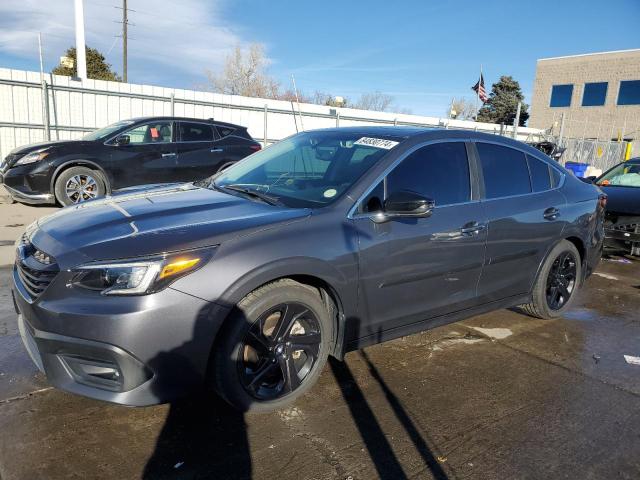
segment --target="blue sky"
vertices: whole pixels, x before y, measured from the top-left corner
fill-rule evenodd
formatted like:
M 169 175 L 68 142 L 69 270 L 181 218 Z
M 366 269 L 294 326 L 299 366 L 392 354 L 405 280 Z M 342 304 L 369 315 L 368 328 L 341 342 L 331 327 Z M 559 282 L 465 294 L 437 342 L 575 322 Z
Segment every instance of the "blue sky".
M 488 86 L 502 74 L 511 75 L 518 80 L 529 100 L 537 58 L 640 47 L 637 25 L 640 20 L 640 0 L 580 1 L 539 0 L 534 2 L 501 1 L 346 1 L 324 0 L 320 2 L 281 0 L 184 0 L 180 2 L 141 0 L 128 0 L 131 12 L 129 75 L 131 82 L 190 88 L 206 82 L 205 70 L 219 69 L 227 53 L 236 45 L 263 44 L 271 63 L 269 71 L 288 87 L 293 72 L 299 88 L 310 94 L 317 90 L 354 99 L 364 92 L 379 90 L 395 97 L 397 105 L 419 114 L 443 116 L 452 97 L 473 97 L 470 87 L 477 79 L 481 63 Z M 46 71 L 54 67 L 65 48 L 73 43 L 73 0 L 24 0 L 0 4 L 0 66 L 38 70 L 36 31 L 43 31 Z M 118 25 L 120 0 L 85 0 L 87 43 L 100 49 L 119 72 L 121 64 Z

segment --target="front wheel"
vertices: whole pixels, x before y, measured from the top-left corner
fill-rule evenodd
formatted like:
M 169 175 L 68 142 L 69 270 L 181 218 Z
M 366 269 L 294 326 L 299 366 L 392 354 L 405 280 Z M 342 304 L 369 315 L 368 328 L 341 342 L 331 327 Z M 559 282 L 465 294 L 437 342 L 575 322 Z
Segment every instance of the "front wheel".
M 105 183 L 100 173 L 87 167 L 75 166 L 63 171 L 58 177 L 55 182 L 54 191 L 56 199 L 61 205 L 66 206 L 82 203 L 86 201 L 101 197 L 106 194 L 106 188 Z
M 214 365 L 215 387 L 218 393 L 233 406 L 239 410 L 265 412 L 279 409 L 289 404 L 312 387 L 326 362 L 332 336 L 332 323 L 329 312 L 317 289 L 289 279 L 283 279 L 266 285 L 251 293 L 239 303 L 225 325 L 222 335 L 216 346 Z
M 580 286 L 581 272 L 581 261 L 579 253 L 575 245 L 566 240 L 561 240 L 551 251 L 545 260 L 542 266 L 532 292 L 532 302 L 521 307 L 531 316 L 546 319 L 559 318 L 571 305 Z

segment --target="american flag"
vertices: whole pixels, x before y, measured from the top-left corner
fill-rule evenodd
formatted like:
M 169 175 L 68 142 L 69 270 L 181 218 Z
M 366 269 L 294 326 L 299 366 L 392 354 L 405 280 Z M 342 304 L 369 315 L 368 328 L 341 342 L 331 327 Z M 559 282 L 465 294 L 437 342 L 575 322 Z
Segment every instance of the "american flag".
M 488 98 L 486 92 L 484 84 L 484 79 L 482 73 L 481 73 L 478 81 L 472 88 L 472 90 L 476 92 L 478 94 L 478 98 L 484 103 L 486 102 Z

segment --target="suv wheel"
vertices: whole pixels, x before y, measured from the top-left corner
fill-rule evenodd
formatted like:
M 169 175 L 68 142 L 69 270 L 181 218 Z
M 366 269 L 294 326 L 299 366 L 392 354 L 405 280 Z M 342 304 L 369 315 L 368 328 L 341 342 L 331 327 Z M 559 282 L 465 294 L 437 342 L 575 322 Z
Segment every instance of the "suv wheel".
M 546 319 L 559 318 L 570 306 L 580 285 L 581 273 L 581 262 L 579 252 L 573 244 L 566 240 L 561 240 L 551 251 L 547 257 L 540 271 L 532 292 L 532 302 L 521 307 L 531 316 Z
M 326 362 L 330 344 L 332 324 L 329 312 L 316 289 L 289 279 L 284 279 L 263 286 L 245 297 L 237 306 L 226 324 L 220 340 L 217 344 L 214 361 L 215 387 L 218 393 L 234 407 L 243 411 L 273 411 L 286 406 L 312 387 Z
M 101 174 L 94 170 L 84 167 L 70 167 L 61 173 L 56 180 L 54 189 L 56 199 L 61 205 L 66 206 L 80 203 L 106 195 L 106 186 Z

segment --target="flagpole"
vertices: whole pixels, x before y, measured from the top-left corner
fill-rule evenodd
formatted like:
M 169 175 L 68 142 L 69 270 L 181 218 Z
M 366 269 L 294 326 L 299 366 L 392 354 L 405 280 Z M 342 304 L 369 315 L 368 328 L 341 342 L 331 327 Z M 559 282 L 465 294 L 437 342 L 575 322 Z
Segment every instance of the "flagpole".
M 482 78 L 482 63 L 480 66 L 480 76 L 478 82 L 478 88 L 476 91 L 476 108 L 475 121 L 477 122 L 478 115 L 479 109 L 479 98 L 480 82 Z

